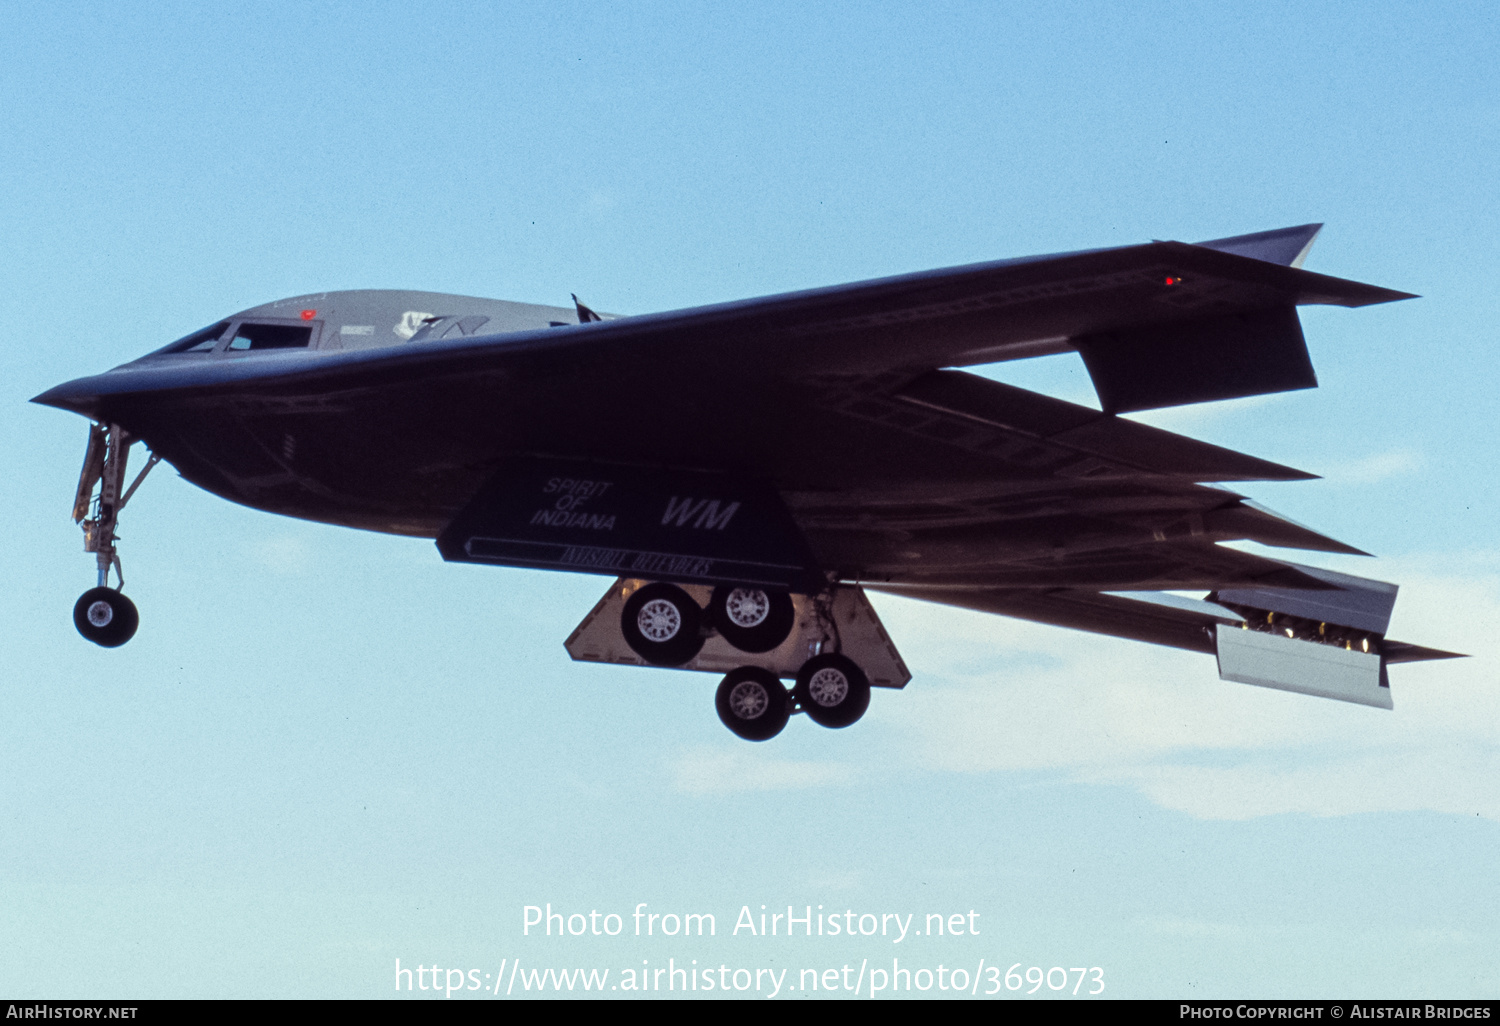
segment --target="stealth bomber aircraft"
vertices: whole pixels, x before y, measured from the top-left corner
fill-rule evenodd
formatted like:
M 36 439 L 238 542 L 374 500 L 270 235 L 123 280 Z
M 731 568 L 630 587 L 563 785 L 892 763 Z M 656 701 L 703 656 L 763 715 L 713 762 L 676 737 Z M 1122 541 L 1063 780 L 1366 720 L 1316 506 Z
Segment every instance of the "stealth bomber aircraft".
M 215 495 L 271 513 L 434 540 L 443 559 L 606 575 L 614 581 L 565 644 L 574 659 L 723 672 L 715 706 L 728 729 L 751 741 L 776 736 L 796 711 L 829 728 L 851 725 L 866 711 L 872 687 L 902 688 L 911 676 L 865 595 L 866 589 L 1212 654 L 1221 678 L 1391 708 L 1388 665 L 1451 655 L 1386 637 L 1397 586 L 1248 553 L 1224 541 L 1356 555 L 1358 550 L 1273 513 L 1235 490 L 1239 482 L 1308 480 L 1308 473 L 1143 425 L 1120 414 L 1316 386 L 1296 307 L 1312 303 L 1358 307 L 1412 296 L 1301 269 L 1318 224 L 1197 243 L 1162 242 L 991 262 L 657 314 L 610 318 L 582 305 L 551 307 L 418 291 L 340 291 L 299 296 L 238 312 L 128 364 L 55 387 L 35 399 L 93 421 L 73 513 L 97 562 L 97 584 L 76 602 L 74 622 L 87 640 L 116 647 L 136 632 L 137 610 L 123 594 L 117 517 L 158 460 Z M 1099 396 L 1100 411 L 998 383 L 958 368 L 1067 352 L 1080 354 Z M 132 482 L 126 461 L 137 442 L 149 455 Z

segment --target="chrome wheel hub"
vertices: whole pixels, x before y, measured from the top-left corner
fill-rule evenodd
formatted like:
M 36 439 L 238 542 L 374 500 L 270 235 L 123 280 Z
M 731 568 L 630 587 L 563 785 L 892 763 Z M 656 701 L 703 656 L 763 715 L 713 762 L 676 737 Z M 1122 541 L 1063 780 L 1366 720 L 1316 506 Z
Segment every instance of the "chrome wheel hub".
M 849 682 L 844 673 L 836 668 L 829 667 L 820 670 L 813 674 L 808 683 L 808 694 L 815 703 L 824 708 L 835 707 L 844 701 L 849 692 Z
M 756 681 L 748 680 L 737 684 L 731 689 L 729 697 L 729 707 L 736 717 L 743 720 L 753 720 L 765 713 L 770 704 L 770 700 L 764 685 Z
M 676 605 L 664 599 L 653 599 L 642 606 L 637 617 L 637 626 L 641 633 L 647 640 L 658 643 L 669 641 L 678 634 L 682 626 L 682 616 Z
M 98 629 L 108 626 L 113 620 L 114 611 L 111 604 L 103 600 L 97 600 L 90 605 L 87 610 L 87 618 L 90 624 Z
M 730 622 L 739 628 L 748 629 L 756 627 L 766 620 L 770 611 L 770 599 L 766 592 L 760 589 L 736 588 L 729 593 L 725 602 L 725 611 Z

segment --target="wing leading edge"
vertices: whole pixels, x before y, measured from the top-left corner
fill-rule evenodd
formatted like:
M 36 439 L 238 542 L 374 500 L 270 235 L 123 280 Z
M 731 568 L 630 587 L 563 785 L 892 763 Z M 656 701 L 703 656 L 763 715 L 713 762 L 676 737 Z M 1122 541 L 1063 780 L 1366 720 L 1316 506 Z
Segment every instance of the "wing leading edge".
M 38 401 L 84 412 L 99 409 L 106 395 L 155 389 L 251 386 L 256 380 L 362 381 L 473 373 L 534 360 L 557 361 L 640 388 L 643 366 L 674 393 L 686 383 L 715 386 L 757 378 L 797 379 L 808 375 L 914 373 L 1077 350 L 1085 355 L 1106 408 L 1114 412 L 1313 385 L 1294 311 L 1297 305 L 1326 304 L 1355 307 L 1410 298 L 1411 294 L 1314 273 L 1268 259 L 1297 242 L 1299 228 L 1196 245 L 1170 242 L 987 262 L 709 306 L 542 329 L 426 340 L 421 345 L 322 353 L 309 360 L 202 361 L 191 366 L 158 364 L 71 382 L 37 397 Z M 1166 383 L 1142 386 L 1143 367 L 1155 367 Z M 1285 366 L 1275 372 L 1258 364 L 1257 353 Z M 1243 380 L 1239 386 L 1221 370 L 1226 361 Z

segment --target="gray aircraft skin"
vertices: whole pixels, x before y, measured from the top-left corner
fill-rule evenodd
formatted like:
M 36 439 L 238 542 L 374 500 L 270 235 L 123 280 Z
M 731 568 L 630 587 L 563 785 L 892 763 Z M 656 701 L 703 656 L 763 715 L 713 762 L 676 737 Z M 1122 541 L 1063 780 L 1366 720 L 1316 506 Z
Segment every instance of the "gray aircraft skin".
M 1000 261 L 658 314 L 602 318 L 585 306 L 553 307 L 426 292 L 377 290 L 312 293 L 251 308 L 112 370 L 59 385 L 34 399 L 94 421 L 74 513 L 98 559 L 99 581 L 74 611 L 81 633 L 105 646 L 123 643 L 135 629 L 136 611 L 107 578 L 119 566 L 113 526 L 126 500 L 125 461 L 135 441 L 213 494 L 272 513 L 438 541 L 443 558 L 606 574 L 622 579 L 624 660 L 692 668 L 705 639 L 721 635 L 746 656 L 720 687 L 719 714 L 741 737 L 768 738 L 800 707 L 826 726 L 844 726 L 864 711 L 869 684 L 827 610 L 837 591 L 867 588 L 1219 655 L 1221 676 L 1390 707 L 1386 664 L 1449 655 L 1383 637 L 1396 588 L 1224 547 L 1229 540 L 1356 555 L 1360 551 L 1266 510 L 1224 483 L 1313 478 L 1307 473 L 1120 418 L 1119 413 L 1316 386 L 1295 307 L 1308 304 L 1363 306 L 1414 297 L 1301 269 L 1318 224 L 1194 244 L 1166 242 Z M 1232 627 L 1296 644 L 1292 656 L 1369 655 L 1378 678 L 1375 700 L 1279 679 L 1292 671 L 1226 671 Z M 1070 351 L 1083 355 L 1103 412 L 1011 387 L 956 369 Z M 804 668 L 759 657 L 794 634 L 795 619 L 824 623 Z M 1208 591 L 1208 601 L 1147 594 L 1188 589 Z M 775 678 L 798 676 L 788 697 Z

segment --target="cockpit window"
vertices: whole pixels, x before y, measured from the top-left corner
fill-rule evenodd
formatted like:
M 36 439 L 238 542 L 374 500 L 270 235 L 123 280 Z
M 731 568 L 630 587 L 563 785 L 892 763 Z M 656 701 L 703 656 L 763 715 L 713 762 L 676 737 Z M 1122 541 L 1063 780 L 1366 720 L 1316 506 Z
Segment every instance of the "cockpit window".
M 227 351 L 236 352 L 273 349 L 304 348 L 310 344 L 312 330 L 310 326 L 271 324 L 241 323 L 227 346 Z
M 207 352 L 213 349 L 229 325 L 230 321 L 222 321 L 212 326 L 193 333 L 165 348 L 162 352 L 171 353 Z

